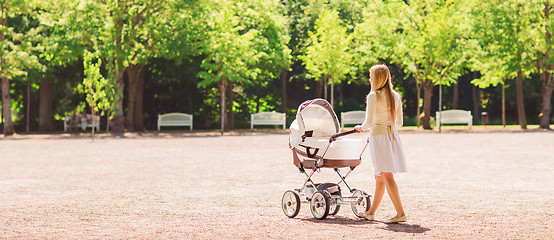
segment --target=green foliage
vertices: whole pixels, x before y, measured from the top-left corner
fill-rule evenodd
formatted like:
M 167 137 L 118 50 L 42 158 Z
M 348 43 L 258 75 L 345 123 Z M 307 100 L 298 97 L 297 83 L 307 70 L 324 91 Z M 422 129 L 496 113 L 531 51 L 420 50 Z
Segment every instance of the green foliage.
M 540 36 L 538 35 L 539 27 L 536 17 L 541 13 L 534 7 L 539 5 L 537 1 L 532 1 L 512 0 L 508 1 L 502 0 L 494 0 L 485 2 L 475 1 L 471 13 L 475 30 L 472 33 L 475 39 L 479 42 L 479 46 L 478 50 L 473 58 L 473 68 L 482 73 L 482 77 L 471 82 L 482 88 L 488 87 L 490 85 L 495 86 L 500 83 L 504 83 L 506 79 L 512 79 L 516 77 L 518 70 L 521 70 L 526 78 L 534 69 L 532 65 L 532 59 L 535 58 L 533 48 L 538 44 L 528 44 L 533 42 L 538 43 Z M 512 14 L 515 12 L 519 14 Z
M 37 52 L 41 50 L 37 45 L 40 41 L 40 30 L 33 23 L 37 13 L 32 11 L 33 1 L 30 2 L 17 0 L 4 0 L 0 6 L 0 76 L 11 79 L 17 76 L 26 76 L 30 69 L 42 69 L 43 67 L 39 62 Z
M 256 1 L 242 1 L 214 0 L 206 3 L 201 7 L 206 13 L 201 15 L 205 26 L 203 33 L 204 38 L 199 45 L 198 52 L 203 58 L 200 66 L 203 70 L 198 73 L 200 80 L 197 87 L 208 88 L 217 83 L 220 90 L 226 88 L 229 83 L 233 83 L 234 90 L 239 100 L 243 93 L 249 93 L 248 98 L 258 99 L 262 97 L 267 98 L 272 80 L 278 77 L 281 71 L 289 68 L 291 60 L 291 52 L 287 45 L 289 41 L 284 18 L 280 13 L 278 1 L 274 0 Z M 243 112 L 248 110 L 233 108 L 233 111 Z M 223 93 L 219 93 L 224 102 Z
M 466 13 L 468 9 L 465 5 L 465 1 L 447 0 L 434 0 L 432 1 L 413 1 L 403 7 L 399 17 L 401 20 L 396 27 L 395 32 L 397 44 L 392 58 L 394 62 L 402 64 L 408 72 L 414 75 L 417 80 L 424 81 L 430 80 L 437 86 L 441 80 L 444 85 L 449 85 L 456 80 L 462 73 L 467 60 L 471 54 L 473 44 L 469 37 L 470 28 L 467 24 Z
M 93 53 L 86 51 L 84 54 L 84 59 L 83 64 L 85 77 L 82 83 L 77 86 L 78 93 L 86 94 L 86 101 L 95 113 L 99 113 L 101 116 L 108 115 L 108 117 L 112 117 L 114 113 L 117 109 L 115 104 L 121 99 L 121 95 L 117 88 L 117 84 L 113 78 L 105 78 L 101 73 L 102 60 L 97 52 Z
M 123 94 L 118 89 L 116 79 L 112 78 L 101 78 L 99 84 L 103 89 L 102 94 L 103 96 L 98 103 L 98 110 L 100 111 L 100 115 L 102 116 L 106 115 L 109 119 L 113 117 L 118 110 L 117 103 L 123 98 Z
M 311 77 L 319 81 L 324 80 L 332 80 L 326 83 L 339 83 L 344 79 L 351 69 L 352 56 L 350 52 L 351 37 L 347 32 L 347 27 L 342 25 L 337 11 L 323 10 L 316 22 L 315 28 L 315 32 L 310 32 L 310 45 L 307 47 L 305 55 L 299 56 L 304 62 Z
M 48 30 L 44 37 L 42 46 L 44 50 L 40 56 L 51 66 L 65 66 L 77 61 L 81 58 L 86 47 L 90 42 L 92 31 L 88 30 L 100 27 L 99 23 L 94 24 L 86 18 L 92 13 L 84 11 L 84 3 L 80 1 L 59 0 L 44 5 L 39 18 L 41 25 Z
M 380 62 L 389 65 L 397 90 L 402 93 L 406 112 L 414 116 L 417 105 L 415 81 L 431 81 L 435 84 L 468 81 L 474 78 L 461 76 L 468 71 L 479 71 L 481 78 L 471 82 L 488 91 L 480 104 L 492 114 L 499 101 L 499 92 L 487 88 L 513 79 L 518 69 L 522 69 L 527 82 L 538 80 L 537 68 L 547 54 L 554 55 L 545 38 L 547 28 L 554 31 L 554 20 L 545 18 L 543 0 L 493 0 L 489 1 L 463 0 L 263 0 L 258 1 L 236 0 L 181 1 L 113 0 L 81 0 L 33 1 L 2 0 L 2 16 L 7 22 L 0 27 L 0 75 L 11 80 L 12 109 L 17 124 L 24 122 L 26 94 L 25 82 L 30 79 L 34 85 L 46 80 L 55 82 L 54 97 L 58 119 L 87 97 L 83 80 L 81 94 L 72 91 L 82 78 L 90 79 L 91 88 L 105 86 L 104 96 L 97 101 L 97 111 L 112 116 L 115 102 L 121 102 L 123 90 L 132 84 L 123 73 L 128 66 L 139 64 L 145 65 L 146 74 L 144 106 L 144 115 L 152 128 L 158 113 L 170 111 L 186 111 L 194 114 L 199 126 L 210 128 L 217 126 L 220 104 L 217 83 L 233 83 L 234 101 L 231 105 L 239 126 L 243 126 L 251 112 L 278 110 L 282 103 L 280 73 L 288 70 L 288 115 L 292 117 L 298 103 L 314 97 L 314 80 L 332 79 L 337 85 L 336 112 L 363 108 L 368 86 L 367 76 L 370 67 Z M 537 105 L 541 90 L 540 83 L 524 83 L 534 87 L 525 89 L 526 104 Z M 38 89 L 31 88 L 31 113 L 38 104 Z M 87 66 L 82 66 L 85 51 L 94 53 Z M 443 88 L 443 93 L 450 94 L 451 88 Z M 536 111 L 530 110 L 528 116 L 538 115 Z M 471 102 L 466 99 L 464 103 L 468 109 Z M 119 84 L 115 82 L 119 73 L 121 77 Z M 82 77 L 84 67 L 88 75 Z M 93 71 L 97 67 L 100 78 Z M 128 106 L 122 103 L 120 111 Z
M 368 76 L 370 67 L 380 62 L 384 59 L 394 58 L 395 48 L 400 44 L 399 40 L 400 22 L 402 19 L 398 18 L 398 9 L 404 8 L 403 4 L 398 1 L 382 2 L 384 1 L 374 1 L 363 9 L 363 13 L 362 22 L 357 25 L 354 29 L 353 36 L 352 48 L 354 59 L 354 67 L 355 75 L 361 76 L 363 83 L 368 83 Z
M 202 62 L 201 66 L 205 71 L 199 73 L 199 77 L 203 80 L 199 83 L 199 87 L 205 87 L 224 79 L 234 82 L 240 83 L 251 79 L 255 79 L 262 71 L 255 66 L 265 53 L 257 51 L 256 44 L 263 38 L 259 29 L 250 29 L 246 26 L 250 23 L 242 18 L 241 14 L 248 6 L 246 2 L 243 2 L 235 4 L 231 1 L 223 0 L 215 0 L 209 8 L 209 13 L 206 20 L 207 28 L 205 32 L 206 36 L 206 41 L 202 46 L 200 53 L 206 56 Z
M 102 99 L 106 99 L 106 81 L 100 72 L 100 67 L 102 64 L 102 60 L 95 54 L 87 51 L 84 55 L 83 65 L 85 78 L 83 80 L 82 84 L 78 85 L 77 90 L 81 93 L 86 94 L 86 101 L 90 107 L 93 113 L 100 112 L 99 103 Z

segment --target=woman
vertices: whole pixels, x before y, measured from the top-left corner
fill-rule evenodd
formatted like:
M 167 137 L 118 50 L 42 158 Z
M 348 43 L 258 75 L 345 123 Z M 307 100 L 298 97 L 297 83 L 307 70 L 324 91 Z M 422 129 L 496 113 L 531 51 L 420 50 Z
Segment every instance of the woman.
M 370 70 L 370 76 L 371 90 L 367 97 L 366 117 L 364 123 L 353 128 L 358 131 L 370 129 L 370 144 L 371 156 L 373 161 L 376 184 L 374 200 L 370 210 L 360 215 L 367 220 L 374 220 L 374 216 L 383 196 L 385 189 L 393 203 L 397 213 L 398 214 L 384 223 L 391 223 L 406 222 L 406 216 L 403 209 L 400 198 L 398 188 L 394 179 L 393 173 L 400 172 L 406 172 L 407 169 L 402 147 L 397 129 L 403 125 L 403 119 L 401 99 L 400 94 L 393 90 L 390 72 L 387 66 L 383 65 L 375 65 Z

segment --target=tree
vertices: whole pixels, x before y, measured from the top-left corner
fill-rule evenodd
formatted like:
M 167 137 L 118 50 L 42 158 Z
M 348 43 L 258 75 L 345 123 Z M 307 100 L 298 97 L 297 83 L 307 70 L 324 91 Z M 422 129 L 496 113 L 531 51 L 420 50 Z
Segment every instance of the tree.
M 400 9 L 405 6 L 397 2 L 392 2 L 374 1 L 363 9 L 363 21 L 355 26 L 352 39 L 353 65 L 353 75 L 356 75 L 363 80 L 362 84 L 369 85 L 369 71 L 372 66 L 386 59 L 391 59 L 395 52 L 394 48 L 398 45 L 398 34 L 394 30 L 399 28 L 400 20 L 395 9 Z
M 259 91 L 261 86 L 270 85 L 266 83 L 279 78 L 281 84 L 280 88 L 281 92 L 281 102 L 282 112 L 286 112 L 287 98 L 287 93 L 286 91 L 288 79 L 287 73 L 290 69 L 292 59 L 291 50 L 288 45 L 290 38 L 289 32 L 287 28 L 287 20 L 283 14 L 282 6 L 278 1 L 271 0 L 259 1 L 252 5 L 253 11 L 247 11 L 246 14 L 253 22 L 249 23 L 249 28 L 258 29 L 264 38 L 258 40 L 256 46 L 259 52 L 264 53 L 261 58 L 258 65 L 261 71 L 251 82 L 248 86 L 243 87 L 257 90 L 253 91 L 255 98 L 266 97 L 272 92 Z
M 125 88 L 124 79 L 124 72 L 128 73 L 128 92 L 127 117 L 125 117 L 122 99 L 117 103 L 117 111 L 114 116 L 113 123 L 113 131 L 117 133 L 123 133 L 126 123 L 128 130 L 134 130 L 136 106 L 142 106 L 142 103 L 136 104 L 137 100 L 142 102 L 142 92 L 138 91 L 144 82 L 140 77 L 145 64 L 150 57 L 156 56 L 162 48 L 157 45 L 171 33 L 168 27 L 172 15 L 168 13 L 173 5 L 174 1 L 154 1 L 138 0 L 130 1 L 112 0 L 99 4 L 95 15 L 89 15 L 92 21 L 101 22 L 106 18 L 110 24 L 103 24 L 93 41 L 98 43 L 100 49 L 107 61 L 113 79 L 117 79 L 119 92 L 123 92 Z M 142 121 L 142 116 L 138 116 L 138 121 Z
M 34 53 L 35 46 L 32 42 L 38 31 L 36 28 L 30 29 L 28 25 L 32 7 L 35 2 L 31 2 L 12 0 L 0 0 L 0 74 L 2 93 L 2 114 L 4 126 L 2 131 L 6 137 L 14 134 L 15 130 L 12 118 L 10 88 L 10 80 L 18 76 L 26 76 L 29 68 L 41 68 L 38 58 Z
M 537 14 L 530 15 L 538 18 L 534 22 L 539 24 L 538 28 L 539 32 L 536 40 L 535 50 L 537 57 L 535 61 L 535 64 L 542 83 L 541 106 L 541 112 L 539 118 L 539 122 L 540 128 L 546 129 L 550 129 L 551 104 L 552 94 L 554 82 L 553 78 L 554 66 L 554 52 L 552 36 L 554 29 L 554 18 L 552 15 L 554 11 L 554 3 L 550 0 L 534 0 L 536 1 L 531 1 Z
M 465 13 L 467 9 L 463 1 L 447 0 L 435 0 L 433 1 L 411 1 L 403 7 L 398 17 L 402 20 L 397 27 L 393 29 L 398 45 L 394 46 L 395 51 L 391 58 L 393 62 L 401 64 L 406 68 L 404 69 L 415 77 L 419 96 L 419 89 L 423 88 L 424 92 L 422 121 L 424 129 L 432 129 L 430 122 L 431 112 L 431 103 L 434 85 L 451 85 L 461 74 L 465 63 L 469 56 L 468 48 L 472 48 L 473 44 L 468 38 L 468 33 L 472 30 L 466 24 Z M 405 2 L 398 2 L 389 6 L 394 7 Z
M 334 84 L 339 83 L 344 79 L 351 69 L 352 56 L 349 48 L 351 44 L 351 37 L 347 32 L 347 27 L 342 26 L 337 11 L 324 10 L 321 14 L 316 22 L 315 28 L 315 32 L 310 32 L 310 44 L 306 50 L 306 54 L 300 57 L 304 62 L 308 71 L 316 81 L 324 81 L 324 94 L 326 100 L 327 98 L 327 85 L 331 84 L 331 105 L 334 101 Z
M 39 111 L 39 131 L 52 131 L 52 126 L 54 93 L 56 84 L 67 84 L 62 80 L 64 75 L 72 76 L 74 73 L 66 71 L 64 68 L 74 65 L 81 65 L 83 52 L 88 45 L 85 29 L 80 29 L 85 21 L 82 15 L 75 13 L 79 11 L 77 2 L 60 0 L 60 1 L 49 2 L 41 5 L 41 10 L 38 16 L 41 28 L 44 30 L 42 43 L 40 45 L 42 49 L 40 60 L 46 69 L 37 80 L 39 81 L 40 94 Z M 82 75 L 82 70 L 80 68 L 79 72 L 78 76 Z M 80 81 L 80 77 L 76 77 L 75 80 Z
M 270 40 L 277 32 L 273 27 L 265 27 L 273 23 L 270 19 L 263 21 L 263 17 L 267 17 L 269 12 L 262 7 L 266 4 L 276 7 L 277 1 L 255 2 L 241 1 L 215 0 L 205 5 L 205 22 L 207 26 L 205 32 L 206 36 L 198 51 L 203 57 L 201 66 L 203 71 L 198 74 L 202 80 L 197 85 L 202 88 L 216 84 L 219 90 L 221 115 L 221 133 L 225 132 L 227 119 L 227 108 L 232 113 L 232 104 L 225 104 L 228 96 L 229 103 L 233 102 L 233 89 L 235 85 L 251 84 L 261 79 L 260 77 L 272 77 L 272 69 L 280 71 L 284 66 L 275 60 L 287 60 L 287 50 L 283 48 L 284 44 L 280 41 Z M 263 10 L 261 15 L 254 15 L 254 9 Z M 264 64 L 269 60 L 271 64 Z M 278 45 L 277 49 L 271 48 Z M 228 129 L 233 125 L 227 125 Z M 270 10 L 273 8 L 264 8 Z
M 170 28 L 173 14 L 169 14 L 175 1 L 157 1 L 135 0 L 131 1 L 113 0 L 105 1 L 64 1 L 59 3 L 66 12 L 61 14 L 62 18 L 54 24 L 59 31 L 67 35 L 63 38 L 73 39 L 86 49 L 92 49 L 100 53 L 109 73 L 109 77 L 114 79 L 118 84 L 118 91 L 122 93 L 125 89 L 124 73 L 128 73 L 128 80 L 127 129 L 133 130 L 134 126 L 136 106 L 142 106 L 142 103 L 136 104 L 137 100 L 142 101 L 142 94 L 139 90 L 144 82 L 140 78 L 148 59 L 155 56 L 165 49 L 160 47 L 165 43 L 165 39 L 171 34 Z M 125 126 L 125 117 L 122 97 L 117 104 L 117 111 L 114 116 L 113 123 L 113 131 L 119 134 L 123 133 Z M 137 121 L 142 121 L 142 116 L 138 116 Z
M 102 63 L 101 59 L 95 54 L 87 51 L 84 55 L 83 65 L 84 67 L 84 73 L 85 77 L 82 83 L 78 87 L 79 92 L 86 94 L 86 101 L 90 107 L 92 112 L 92 125 L 95 126 L 95 118 L 96 114 L 100 112 L 101 106 L 103 106 L 99 103 L 106 99 L 107 94 L 109 86 L 106 84 L 107 82 L 100 72 L 100 67 Z M 93 141 L 94 139 L 95 127 L 93 127 L 91 136 Z
M 475 37 L 478 41 L 481 49 L 475 56 L 476 60 L 472 67 L 481 72 L 483 77 L 472 82 L 481 87 L 486 87 L 490 85 L 505 84 L 505 80 L 516 78 L 516 94 L 518 119 L 521 129 L 527 129 L 527 123 L 523 98 L 523 79 L 527 77 L 532 72 L 531 60 L 533 52 L 531 49 L 532 45 L 527 43 L 533 42 L 531 38 L 536 30 L 532 22 L 532 13 L 530 8 L 531 4 L 526 1 L 515 0 L 507 1 L 496 0 L 485 2 L 475 2 L 475 7 L 472 13 L 474 19 Z M 519 12 L 515 16 L 513 12 Z

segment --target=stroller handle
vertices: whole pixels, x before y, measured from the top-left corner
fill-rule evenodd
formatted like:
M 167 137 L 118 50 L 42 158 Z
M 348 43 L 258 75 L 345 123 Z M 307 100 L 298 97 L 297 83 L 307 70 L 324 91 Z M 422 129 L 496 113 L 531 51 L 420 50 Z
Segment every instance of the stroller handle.
M 338 138 L 342 136 L 343 136 L 351 134 L 359 132 L 358 131 L 354 129 L 355 130 L 351 130 L 343 132 L 338 133 L 331 136 L 329 140 L 330 143 L 334 141 Z

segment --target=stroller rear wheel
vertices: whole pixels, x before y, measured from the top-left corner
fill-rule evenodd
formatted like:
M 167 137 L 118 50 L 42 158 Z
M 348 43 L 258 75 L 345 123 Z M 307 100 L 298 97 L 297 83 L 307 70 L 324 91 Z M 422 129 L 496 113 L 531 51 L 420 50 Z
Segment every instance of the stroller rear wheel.
M 282 207 L 283 211 L 287 217 L 292 218 L 293 218 L 299 213 L 300 207 L 300 200 L 299 195 L 295 192 L 291 190 L 287 190 L 284 194 L 282 198 Z
M 326 192 L 322 191 L 316 191 L 312 196 L 310 204 L 310 207 L 312 214 L 316 219 L 321 220 L 325 219 L 328 216 L 330 207 L 330 198 L 328 194 Z
M 325 190 L 325 192 L 330 194 L 330 204 L 329 215 L 335 215 L 339 212 L 340 208 L 340 206 L 337 202 L 341 197 L 341 190 L 339 185 L 335 183 L 323 183 L 317 185 L 317 189 L 320 190 Z
M 355 200 L 351 205 L 353 213 L 358 217 L 362 217 L 359 215 L 364 212 L 369 210 L 371 205 L 370 196 L 369 196 L 364 192 L 360 190 L 355 190 L 352 196 Z
M 330 212 L 329 215 L 335 215 L 339 212 L 340 208 L 340 205 L 336 204 L 331 204 L 330 208 Z

